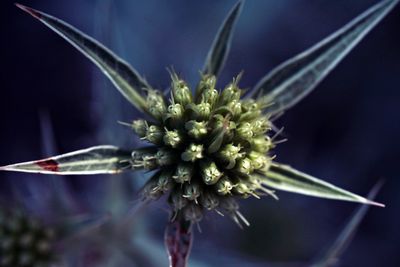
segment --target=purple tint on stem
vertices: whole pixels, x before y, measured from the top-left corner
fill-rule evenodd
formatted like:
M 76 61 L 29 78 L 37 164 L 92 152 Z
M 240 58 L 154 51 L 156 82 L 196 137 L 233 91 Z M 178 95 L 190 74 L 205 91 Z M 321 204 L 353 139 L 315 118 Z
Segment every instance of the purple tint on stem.
M 170 267 L 187 267 L 187 264 L 193 241 L 193 234 L 191 230 L 191 223 L 178 216 L 174 221 L 169 222 L 166 228 L 165 233 L 165 244 L 169 258 L 170 263 Z

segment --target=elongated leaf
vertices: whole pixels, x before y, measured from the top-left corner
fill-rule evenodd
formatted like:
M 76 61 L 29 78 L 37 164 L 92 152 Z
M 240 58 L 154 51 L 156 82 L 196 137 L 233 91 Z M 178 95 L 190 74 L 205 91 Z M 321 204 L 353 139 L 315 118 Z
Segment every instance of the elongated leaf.
M 349 221 L 345 226 L 333 244 L 325 254 L 315 263 L 310 266 L 315 267 L 328 267 L 335 266 L 338 261 L 345 250 L 350 243 L 354 236 L 361 222 L 365 216 L 369 208 L 369 205 L 363 205 L 357 209 Z M 382 186 L 382 182 L 380 181 L 374 186 L 368 195 L 368 199 L 374 199 Z
M 193 235 L 191 229 L 191 223 L 180 218 L 175 220 L 167 225 L 165 232 L 165 244 L 169 258 L 170 263 L 170 267 L 187 267 L 188 258 L 190 253 L 193 240 Z
M 125 98 L 141 111 L 146 111 L 146 102 L 140 92 L 142 88 L 149 88 L 149 86 L 145 80 L 126 62 L 121 59 L 108 49 L 98 42 L 65 22 L 47 14 L 20 4 L 16 4 L 19 8 L 28 13 L 51 29 L 71 44 L 97 65 L 119 90 Z
M 363 13 L 339 30 L 309 49 L 295 57 L 283 63 L 262 79 L 253 89 L 253 97 L 264 97 L 273 104 L 265 110 L 270 113 L 276 114 L 293 106 L 313 90 L 334 68 L 363 38 L 379 22 L 384 18 L 387 14 L 398 2 L 398 0 L 385 0 L 380 2 Z
M 215 38 L 212 46 L 207 56 L 204 68 L 203 73 L 217 76 L 223 67 L 229 52 L 230 46 L 231 41 L 235 24 L 240 14 L 243 1 L 239 1 L 232 9 L 224 21 Z
M 272 188 L 280 190 L 312 196 L 323 198 L 341 200 L 373 205 L 384 207 L 384 205 L 367 199 L 357 195 L 326 182 L 294 169 L 287 165 L 272 163 L 271 167 L 265 174 L 264 180 L 262 178 L 262 183 Z
M 0 171 L 11 171 L 48 174 L 67 175 L 79 175 L 102 174 L 116 174 L 126 169 L 131 164 L 127 161 L 131 158 L 131 152 L 123 151 L 116 147 L 112 146 L 97 146 L 89 148 L 40 160 L 21 163 L 0 167 Z

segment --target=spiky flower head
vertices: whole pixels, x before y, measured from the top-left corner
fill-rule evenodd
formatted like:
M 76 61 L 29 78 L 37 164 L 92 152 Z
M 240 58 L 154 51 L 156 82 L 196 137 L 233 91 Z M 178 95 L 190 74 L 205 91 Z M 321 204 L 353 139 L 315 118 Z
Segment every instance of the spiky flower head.
M 156 170 L 155 174 L 147 183 L 142 191 L 144 198 L 156 199 L 164 194 L 169 194 L 169 202 L 176 213 L 183 212 L 184 218 L 196 222 L 200 221 L 205 210 L 226 210 L 237 222 L 238 206 L 224 203 L 232 203 L 235 196 L 245 198 L 252 196 L 258 197 L 267 192 L 258 178 L 252 174 L 259 172 L 267 171 L 271 162 L 269 151 L 274 145 L 269 134 L 271 130 L 271 123 L 268 117 L 261 112 L 268 104 L 261 101 L 242 100 L 243 90 L 239 88 L 239 76 L 235 78 L 223 90 L 216 88 L 216 77 L 212 75 L 203 75 L 197 88 L 197 95 L 192 95 L 192 90 L 186 82 L 175 73 L 171 71 L 171 92 L 169 97 L 163 97 L 162 93 L 153 89 L 148 89 L 149 94 L 146 103 L 148 109 L 157 120 L 148 121 L 141 119 L 132 122 L 131 127 L 136 134 L 151 145 L 140 152 L 135 151 L 132 156 L 131 166 L 135 169 Z M 157 96 L 157 101 L 152 100 Z
M 54 250 L 54 246 L 57 232 L 54 228 L 47 226 L 39 220 L 21 212 L 0 210 L 0 266 L 9 267 L 13 267 L 17 266 L 21 267 L 40 266 L 50 266 L 50 264 L 56 260 Z

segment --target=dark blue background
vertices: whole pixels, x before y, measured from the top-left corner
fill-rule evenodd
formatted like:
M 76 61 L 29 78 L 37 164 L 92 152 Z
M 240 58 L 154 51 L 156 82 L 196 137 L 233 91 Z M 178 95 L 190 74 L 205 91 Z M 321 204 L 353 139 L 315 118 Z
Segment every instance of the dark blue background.
M 400 131 L 400 7 L 397 7 L 338 67 L 312 94 L 285 114 L 277 123 L 284 128 L 289 141 L 276 149 L 277 160 L 365 196 L 377 179 L 384 178 L 387 182 L 377 198 L 388 206 L 384 209 L 372 208 L 361 226 L 357 235 L 342 260 L 342 266 L 397 266 L 400 262 L 399 249 L 400 229 L 400 179 L 399 169 Z M 135 112 L 92 64 L 62 39 L 14 6 L 11 1 L 0 1 L 1 64 L 0 130 L 0 165 L 41 158 L 39 111 L 48 111 L 51 117 L 59 151 L 63 153 L 98 144 L 134 144 L 133 134 L 117 124 L 117 120 L 127 121 L 137 116 Z M 61 1 L 27 1 L 21 2 L 63 19 L 104 43 L 128 61 L 156 87 L 165 88 L 170 83 L 166 67 L 172 66 L 193 84 L 197 81 L 208 49 L 221 22 L 235 1 L 186 1 L 182 0 L 112 1 L 77 0 Z M 242 211 L 252 223 L 252 228 L 240 230 L 226 218 L 214 218 L 202 224 L 203 234 L 197 234 L 193 258 L 215 264 L 226 265 L 219 253 L 261 262 L 305 261 L 315 256 L 332 241 L 357 205 L 349 203 L 316 199 L 282 192 L 278 203 L 269 199 L 241 201 Z M 241 87 L 251 87 L 274 66 L 302 51 L 343 25 L 377 1 L 369 0 L 291 0 L 247 1 L 237 26 L 229 59 L 220 79 L 220 86 L 244 69 Z M 110 177 L 72 177 L 68 179 L 82 202 L 88 201 L 90 195 L 102 198 L 101 182 Z M 162 230 L 168 214 L 160 210 L 148 213 L 160 219 L 150 225 L 161 244 Z M 0 173 L 2 195 L 9 191 L 9 181 L 22 180 L 28 175 Z M 30 179 L 41 181 L 42 175 L 29 175 Z

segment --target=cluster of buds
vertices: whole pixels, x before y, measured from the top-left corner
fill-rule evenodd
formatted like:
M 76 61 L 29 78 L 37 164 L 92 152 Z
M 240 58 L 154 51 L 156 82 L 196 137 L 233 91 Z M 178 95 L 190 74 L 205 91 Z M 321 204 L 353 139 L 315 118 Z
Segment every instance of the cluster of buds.
M 264 194 L 273 195 L 273 192 L 263 187 L 262 182 L 258 177 L 256 173 L 265 173 L 269 168 L 272 159 L 267 155 L 274 143 L 268 134 L 272 126 L 269 117 L 263 114 L 262 110 L 266 107 L 267 103 L 250 99 L 240 100 L 243 92 L 238 86 L 240 76 L 236 78 L 220 92 L 215 88 L 216 82 L 215 76 L 207 75 L 203 76 L 194 95 L 186 82 L 178 77 L 175 73 L 171 73 L 172 80 L 170 101 L 168 103 L 162 93 L 152 89 L 147 89 L 147 108 L 157 121 L 136 120 L 132 122 L 131 127 L 138 136 L 152 145 L 142 149 L 136 150 L 132 153 L 132 169 L 156 170 L 156 172 L 143 188 L 142 193 L 145 199 L 157 199 L 165 193 L 169 193 L 169 201 L 175 214 L 181 214 L 185 220 L 198 223 L 202 218 L 205 210 L 214 210 L 221 214 L 229 214 L 240 226 L 240 221 L 247 222 L 240 213 L 234 196 L 245 198 L 251 196 L 258 197 Z
M 50 266 L 50 263 L 54 261 L 53 245 L 55 237 L 55 230 L 44 225 L 40 221 L 18 212 L 0 211 L 0 266 L 7 267 L 20 267 L 43 266 L 43 267 Z

